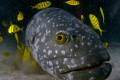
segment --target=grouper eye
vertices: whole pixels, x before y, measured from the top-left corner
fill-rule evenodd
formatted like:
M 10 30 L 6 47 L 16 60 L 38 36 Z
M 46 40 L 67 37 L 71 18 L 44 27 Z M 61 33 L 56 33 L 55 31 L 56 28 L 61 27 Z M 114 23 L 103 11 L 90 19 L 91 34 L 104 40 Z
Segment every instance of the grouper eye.
M 67 40 L 66 35 L 62 33 L 58 33 L 57 35 L 56 33 L 55 39 L 56 43 L 60 45 L 66 44 L 65 43 Z

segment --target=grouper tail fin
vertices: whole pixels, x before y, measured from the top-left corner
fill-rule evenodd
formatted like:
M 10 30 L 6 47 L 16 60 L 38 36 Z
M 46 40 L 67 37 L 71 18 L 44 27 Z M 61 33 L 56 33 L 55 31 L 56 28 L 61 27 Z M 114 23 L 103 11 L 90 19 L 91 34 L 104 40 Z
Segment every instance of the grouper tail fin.
M 107 32 L 104 30 L 100 30 L 100 34 L 102 37 L 102 32 Z

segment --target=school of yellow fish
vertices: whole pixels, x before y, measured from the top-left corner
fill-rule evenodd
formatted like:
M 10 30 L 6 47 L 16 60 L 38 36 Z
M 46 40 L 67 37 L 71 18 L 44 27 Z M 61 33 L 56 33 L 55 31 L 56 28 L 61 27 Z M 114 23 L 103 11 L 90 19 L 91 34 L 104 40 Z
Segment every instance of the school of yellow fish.
M 26 61 L 30 60 L 31 56 L 30 58 L 31 55 L 30 52 L 31 50 L 26 47 L 25 44 L 24 44 L 20 42 L 19 41 L 18 35 L 17 32 L 21 30 L 23 33 L 23 28 L 25 27 L 20 28 L 18 25 L 14 24 L 13 25 L 11 21 L 10 20 L 10 25 L 8 29 L 8 33 L 10 34 L 14 34 L 15 38 L 17 42 L 17 46 L 18 52 L 17 52 L 20 57 L 22 57 L 21 60 L 22 62 L 26 62 Z M 105 32 L 105 30 L 102 30 L 100 27 L 99 21 L 98 21 L 97 17 L 93 14 L 89 14 L 89 18 L 92 25 L 93 29 L 99 30 L 100 31 L 100 35 L 102 36 L 102 32 Z M 33 10 L 34 8 L 40 10 L 40 9 L 44 9 L 50 6 L 51 4 L 51 2 L 49 1 L 44 1 L 46 2 L 41 2 L 33 6 L 32 7 Z M 70 1 L 66 1 L 65 3 L 72 6 L 76 6 L 80 4 L 79 1 L 75 0 L 68 0 Z M 19 12 L 18 10 L 17 21 L 22 21 L 24 18 L 23 14 L 20 10 Z M 104 15 L 102 7 L 100 7 L 100 11 L 103 19 L 103 23 L 105 24 L 104 19 Z M 2 54 L 5 58 L 6 57 L 10 56 L 10 53 L 9 52 L 5 52 Z M 36 62 L 33 60 L 31 60 L 31 63 L 34 68 L 36 68 Z M 6 27 L 9 25 L 4 21 L 3 20 L 2 24 L 5 28 Z M 84 21 L 84 16 L 82 15 L 81 14 L 80 18 L 83 23 Z M 104 47 L 106 47 L 109 45 L 107 44 L 109 43 L 105 42 L 103 43 Z M 4 41 L 3 40 L 3 37 L 1 36 L 0 37 L 0 42 Z M 79 43 L 81 43 L 81 39 L 78 40 L 80 41 L 76 41 Z M 1 31 L 0 33 L 1 34 Z M 16 60 L 17 62 L 17 59 Z

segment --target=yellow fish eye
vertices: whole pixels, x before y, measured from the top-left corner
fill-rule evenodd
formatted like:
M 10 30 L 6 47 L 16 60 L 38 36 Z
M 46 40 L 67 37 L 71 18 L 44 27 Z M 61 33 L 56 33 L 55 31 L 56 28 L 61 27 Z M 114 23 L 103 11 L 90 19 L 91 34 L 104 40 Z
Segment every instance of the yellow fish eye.
M 61 45 L 65 44 L 65 43 L 67 40 L 66 35 L 62 33 L 58 33 L 55 37 L 55 40 L 57 44 Z

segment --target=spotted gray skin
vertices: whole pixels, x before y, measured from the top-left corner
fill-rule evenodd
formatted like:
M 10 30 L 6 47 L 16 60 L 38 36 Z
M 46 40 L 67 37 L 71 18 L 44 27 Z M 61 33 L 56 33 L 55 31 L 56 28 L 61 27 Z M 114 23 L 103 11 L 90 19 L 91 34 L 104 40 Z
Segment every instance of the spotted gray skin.
M 112 68 L 110 64 L 108 63 L 102 64 L 104 65 L 99 65 L 100 64 L 106 61 L 110 61 L 110 57 L 107 51 L 103 46 L 97 35 L 93 30 L 88 27 L 78 19 L 69 13 L 61 9 L 57 8 L 48 8 L 41 11 L 40 11 L 36 14 L 33 17 L 29 23 L 26 29 L 26 43 L 27 47 L 32 49 L 32 52 L 31 52 L 34 58 L 43 69 L 44 70 L 49 73 L 55 77 L 60 79 L 63 80 L 104 80 L 110 75 Z M 55 36 L 59 33 L 63 33 L 66 34 L 67 41 L 62 45 L 57 44 L 55 40 Z M 79 44 L 77 44 L 76 39 L 78 38 L 82 39 L 82 42 Z M 87 70 L 82 70 L 86 68 L 86 67 L 90 68 Z M 97 67 L 95 68 L 91 68 L 95 66 L 98 65 Z M 73 36 L 75 35 L 76 37 Z

